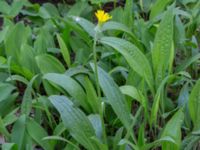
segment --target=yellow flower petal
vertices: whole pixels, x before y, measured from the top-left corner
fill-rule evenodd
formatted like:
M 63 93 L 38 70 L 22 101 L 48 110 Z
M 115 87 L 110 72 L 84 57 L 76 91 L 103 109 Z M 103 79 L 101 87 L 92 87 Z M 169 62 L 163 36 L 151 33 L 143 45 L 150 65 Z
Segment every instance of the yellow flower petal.
M 98 23 L 102 24 L 103 23 L 111 19 L 113 17 L 111 16 L 107 13 L 103 11 L 105 10 L 97 10 L 97 13 L 96 11 L 95 15 L 97 18 L 98 19 Z

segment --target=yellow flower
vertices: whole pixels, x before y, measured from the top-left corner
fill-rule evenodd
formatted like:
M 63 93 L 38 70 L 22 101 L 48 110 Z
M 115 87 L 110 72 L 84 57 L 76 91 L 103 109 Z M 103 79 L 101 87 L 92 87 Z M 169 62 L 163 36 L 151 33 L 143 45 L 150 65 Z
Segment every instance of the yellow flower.
M 95 14 L 98 20 L 98 23 L 101 24 L 107 21 L 113 17 L 111 16 L 107 13 L 103 11 L 105 10 L 98 10 Z

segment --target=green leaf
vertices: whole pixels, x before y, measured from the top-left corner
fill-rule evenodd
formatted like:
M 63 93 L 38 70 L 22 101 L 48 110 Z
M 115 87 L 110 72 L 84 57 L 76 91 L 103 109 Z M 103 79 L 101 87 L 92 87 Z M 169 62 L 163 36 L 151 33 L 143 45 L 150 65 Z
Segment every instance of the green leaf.
M 136 100 L 142 104 L 143 104 L 141 97 L 140 93 L 141 95 L 141 91 L 137 90 L 135 87 L 128 85 L 124 85 L 126 86 L 121 86 L 120 88 L 121 92 L 125 95 L 127 95 Z
M 7 57 L 12 56 L 12 60 L 15 62 L 19 62 L 20 56 L 20 50 L 23 43 L 24 45 L 27 41 L 30 35 L 30 31 L 31 32 L 29 27 L 24 27 L 26 26 L 22 23 L 20 22 L 18 23 L 14 26 L 13 27 L 9 27 L 9 31 L 6 36 L 5 41 L 5 50 Z
M 3 122 L 5 126 L 9 125 L 15 122 L 18 118 L 18 116 L 16 116 L 17 111 L 19 111 L 19 109 L 17 108 L 15 109 L 8 114 L 3 118 Z
M 9 26 L 7 26 L 3 28 L 0 32 L 0 43 L 5 39 L 7 32 L 8 34 Z M 1 5 L 1 0 L 0 2 L 0 7 Z M 1 11 L 1 7 L 0 9 Z
M 0 83 L 0 96 L 1 94 L 0 98 L 0 102 L 7 99 L 11 94 L 13 91 L 14 90 L 17 88 L 15 87 L 11 84 L 5 83 Z
M 11 140 L 12 142 L 17 144 L 18 145 L 18 149 L 24 149 L 25 144 L 24 142 L 25 138 L 25 134 L 26 130 L 25 131 L 26 127 L 26 117 L 25 115 L 21 115 L 15 123 L 12 130 Z
M 85 68 L 82 66 L 76 66 L 78 67 L 73 67 L 68 69 L 65 73 L 66 75 L 72 77 L 70 76 L 75 76 L 81 74 L 89 74 L 89 70 Z
M 156 33 L 156 34 L 152 51 L 152 58 L 153 66 L 155 77 L 156 87 L 158 88 L 159 85 L 166 75 L 166 71 L 168 71 L 169 74 L 171 71 L 170 69 L 172 66 L 174 56 L 173 39 L 173 32 L 174 34 L 173 27 L 173 8 L 170 8 L 166 13 L 162 20 Z
M 135 28 L 133 27 L 134 23 L 134 14 L 136 13 L 133 13 L 134 3 L 135 2 L 131 0 L 127 0 L 124 7 L 123 12 L 123 17 L 121 16 L 118 17 L 122 17 L 123 21 L 123 23 L 131 29 Z M 116 0 L 115 2 L 117 2 Z
M 138 146 L 137 146 L 131 142 L 127 139 L 121 139 L 119 143 L 117 144 L 120 145 L 130 145 L 131 148 L 135 150 L 139 150 Z
M 20 1 L 13 1 L 12 6 L 11 4 L 11 9 L 9 13 L 9 16 L 13 17 L 17 16 L 22 8 L 26 1 L 22 0 Z
M 95 25 L 91 22 L 83 18 L 79 17 L 75 16 L 77 17 L 73 16 L 75 17 L 72 17 L 74 21 L 80 25 L 91 37 L 94 37 L 95 35 Z
M 42 140 L 43 138 L 48 136 L 48 135 L 44 129 L 36 122 L 32 119 L 29 119 L 27 122 L 27 130 L 28 134 L 33 138 L 31 139 L 35 139 L 33 140 L 37 142 L 36 143 L 40 145 L 44 150 L 53 150 L 53 148 L 48 141 L 44 141 Z
M 159 106 L 161 99 L 162 92 L 167 82 L 171 81 L 172 80 L 177 76 L 175 75 L 170 75 L 168 76 L 164 79 L 163 80 L 160 84 L 159 88 L 157 90 L 156 94 L 154 98 L 153 104 L 151 112 L 150 124 L 154 123 L 155 125 L 156 123 L 157 118 L 159 107 Z
M 79 104 L 88 111 L 90 111 L 89 105 L 87 103 L 86 99 L 86 95 L 83 89 L 79 83 L 72 78 L 66 75 L 62 74 L 52 73 L 48 73 L 43 76 L 43 79 L 45 79 L 61 87 L 75 99 L 78 103 Z
M 63 123 L 64 122 L 60 122 L 55 128 L 53 132 L 53 134 L 58 136 L 62 134 L 66 129 Z
M 145 136 L 145 129 L 144 124 L 143 122 L 140 126 L 138 134 L 138 138 L 137 145 L 139 145 L 139 147 L 144 146 L 142 145 L 146 145 Z
M 123 136 L 123 134 L 124 128 L 122 127 L 117 130 L 113 140 L 113 150 L 119 150 L 118 147 L 119 147 L 118 143 L 119 143 Z
M 57 34 L 57 38 L 60 48 L 60 49 L 65 61 L 68 66 L 69 68 L 71 64 L 69 51 L 64 41 L 60 36 L 61 35 Z
M 139 90 L 132 86 L 126 85 L 125 86 L 121 86 L 120 88 L 121 92 L 125 95 L 127 95 L 141 103 L 142 106 L 144 107 L 146 115 L 148 114 L 148 105 L 147 101 L 145 97 L 140 90 Z
M 127 129 L 129 129 L 131 124 L 131 117 L 128 107 L 127 101 L 126 101 L 124 96 L 121 92 L 119 88 L 112 78 L 110 77 L 108 73 L 107 73 L 102 69 L 99 66 L 98 69 L 99 83 L 109 103 L 120 120 Z M 94 66 L 92 63 L 91 65 L 94 71 Z
M 100 5 L 100 4 L 114 1 L 115 0 L 91 0 L 89 1 L 93 4 Z
M 87 13 L 91 11 L 92 11 L 92 6 L 88 3 L 84 1 L 76 1 L 76 3 L 74 3 L 70 9 L 67 14 L 69 16 L 81 16 L 86 12 Z
M 48 137 L 44 137 L 43 140 L 55 140 L 62 141 L 68 143 L 68 144 L 73 146 L 75 149 L 80 150 L 79 147 L 78 147 L 74 144 L 72 144 L 74 143 L 66 139 L 59 136 L 46 136 Z
M 93 115 L 89 115 L 88 118 L 90 121 L 95 131 L 96 137 L 98 137 L 99 140 L 103 139 L 102 138 L 102 129 L 103 131 L 102 126 L 100 115 L 94 114 L 96 115 L 91 114 Z
M 46 12 L 47 14 L 48 12 L 49 16 L 53 17 L 57 17 L 60 16 L 58 11 L 56 7 L 54 7 L 56 6 L 50 3 L 44 3 L 42 6 L 42 7 Z
M 147 150 L 152 149 L 152 148 L 160 145 L 164 142 L 168 142 L 176 144 L 176 142 L 174 141 L 175 140 L 168 136 L 165 137 L 163 137 L 159 139 L 154 141 L 154 142 L 146 144 L 142 147 L 143 149 Z
M 176 143 L 168 142 L 163 142 L 162 145 L 162 150 L 167 150 L 171 149 L 175 150 L 179 150 L 181 145 L 181 126 L 184 118 L 184 114 L 182 108 L 180 110 L 175 113 L 175 114 L 167 123 L 162 134 L 162 137 L 168 137 L 172 138 L 175 142 Z
M 123 55 L 130 66 L 130 67 L 142 77 L 145 79 L 148 85 L 152 92 L 154 92 L 154 83 L 152 70 L 148 60 L 144 54 L 136 47 L 131 43 L 125 40 L 113 37 L 104 37 L 100 39 L 100 41 L 101 43 L 106 44 L 112 47 L 117 51 Z
M 1 117 L 0 115 L 0 133 L 2 133 L 6 138 L 10 138 L 10 135 L 7 129 L 6 130 L 6 126 L 4 122 Z
M 19 61 L 22 67 L 27 68 L 27 69 L 34 74 L 37 74 L 35 73 L 39 72 L 39 70 L 36 63 L 35 58 L 35 53 L 34 49 L 30 46 L 26 44 L 24 44 L 21 46 L 20 55 Z
M 102 29 L 102 31 L 113 30 L 117 30 L 122 31 L 130 35 L 133 39 L 137 40 L 137 39 L 131 30 L 125 25 L 117 22 L 112 21 L 108 21 L 110 22 L 105 22 L 107 23 L 103 24 Z
M 48 48 L 54 48 L 55 46 L 54 39 L 48 28 L 45 25 L 43 28 L 42 26 L 39 30 L 39 34 L 38 34 L 34 43 L 34 48 L 37 55 L 45 54 L 46 53 Z
M 156 0 L 156 1 L 152 8 L 151 7 L 150 19 L 152 19 L 158 15 L 161 14 L 161 13 L 166 7 L 171 1 L 172 3 L 172 0 L 163 0 L 165 1 L 161 0 Z
M 191 116 L 194 127 L 194 130 L 199 130 L 200 128 L 200 117 L 199 112 L 200 114 L 200 79 L 199 79 L 193 88 L 189 98 L 189 108 L 190 116 Z
M 182 142 L 181 150 L 182 149 L 186 150 L 190 150 L 194 149 L 195 146 L 197 146 L 200 139 L 200 137 L 195 135 L 190 135 L 186 137 Z
M 10 67 L 12 68 L 10 68 L 12 72 L 17 73 L 15 74 L 19 74 L 23 76 L 29 80 L 35 75 L 30 71 L 30 70 L 26 68 L 21 65 L 15 64 L 17 63 L 12 63 Z
M 87 32 L 86 32 L 77 24 L 73 21 L 71 21 L 68 17 L 64 20 L 62 20 L 66 25 L 67 26 L 80 36 L 88 45 L 91 45 L 91 41 L 90 37 Z M 87 31 L 91 33 L 94 31 Z M 73 18 L 74 20 L 74 17 Z
M 176 71 L 179 72 L 184 70 L 189 66 L 196 61 L 198 61 L 200 58 L 200 53 L 198 54 L 196 54 L 196 55 L 189 58 L 188 59 L 181 63 L 181 65 L 176 68 Z
M 47 10 L 43 7 L 40 7 L 38 14 L 41 18 L 46 19 L 50 19 L 51 17 L 51 16 Z
M 4 14 L 8 14 L 11 9 L 7 2 L 5 1 L 0 1 L 0 12 Z
M 17 144 L 13 143 L 6 143 L 2 144 L 2 150 L 18 150 Z
M 186 85 L 183 85 L 182 89 L 180 91 L 178 99 L 178 104 L 179 108 L 181 106 L 187 105 L 189 100 L 189 90 L 188 83 L 184 84 Z
M 104 150 L 108 150 L 108 146 L 106 144 L 102 144 L 102 142 L 98 139 L 96 137 L 92 137 L 91 140 L 96 144 L 97 148 L 95 149 Z
M 36 56 L 36 60 L 37 64 L 40 69 L 40 70 L 43 74 L 48 73 L 55 72 L 59 73 L 63 73 L 65 72 L 65 68 L 64 67 L 58 59 L 52 56 L 47 54 L 43 54 L 43 55 Z
M 89 77 L 85 77 L 85 87 L 87 100 L 90 105 L 90 106 L 92 109 L 94 113 L 98 113 L 101 108 L 101 102 L 98 98 L 94 87 L 91 82 L 88 78 Z
M 0 102 L 0 116 L 4 116 L 11 111 L 12 111 L 14 104 L 18 96 L 18 93 L 16 92 L 12 94 L 11 94 L 4 100 Z
M 30 82 L 25 78 L 23 76 L 17 75 L 12 75 L 5 80 L 8 81 L 8 82 L 11 81 L 17 81 L 21 82 L 26 85 Z
M 28 84 L 24 94 L 21 106 L 21 112 L 27 116 L 29 116 L 30 112 L 31 112 L 32 100 L 32 87 L 34 82 L 38 76 L 37 74 L 36 76 L 34 76 Z
M 68 130 L 74 139 L 86 148 L 86 149 L 91 150 L 95 150 L 94 146 L 91 142 L 90 138 L 94 136 L 95 136 L 95 132 L 92 126 L 92 125 L 86 115 L 79 109 L 72 105 L 74 104 L 67 98 L 63 96 L 50 96 L 49 98 L 51 102 L 56 108 L 59 112 L 65 126 Z

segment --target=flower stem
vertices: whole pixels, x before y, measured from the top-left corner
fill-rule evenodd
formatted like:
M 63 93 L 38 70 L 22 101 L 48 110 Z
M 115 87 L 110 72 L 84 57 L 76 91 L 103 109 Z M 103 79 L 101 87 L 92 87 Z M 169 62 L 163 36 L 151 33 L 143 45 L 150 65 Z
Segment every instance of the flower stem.
M 96 49 L 97 39 L 98 32 L 97 30 L 99 29 L 95 30 L 95 33 L 93 47 L 93 51 L 94 67 L 95 79 L 96 85 L 96 87 L 98 99 L 99 101 L 101 97 L 101 94 L 99 82 L 98 70 L 97 59 Z M 99 109 L 99 113 L 100 115 L 101 121 L 103 132 L 103 140 L 106 145 L 107 143 L 107 139 L 105 127 L 103 113 L 103 108 L 102 105 Z M 97 27 L 98 29 L 98 26 Z
M 95 33 L 94 41 L 93 48 L 93 52 L 94 66 L 95 79 L 97 92 L 98 98 L 102 97 L 101 96 L 100 88 L 99 83 L 98 71 L 97 60 L 96 48 L 97 38 L 97 33 Z

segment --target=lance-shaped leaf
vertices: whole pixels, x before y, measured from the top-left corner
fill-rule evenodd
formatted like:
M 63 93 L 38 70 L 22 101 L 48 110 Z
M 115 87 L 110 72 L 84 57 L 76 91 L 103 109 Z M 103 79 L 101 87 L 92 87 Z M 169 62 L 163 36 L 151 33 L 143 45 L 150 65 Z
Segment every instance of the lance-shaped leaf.
M 167 70 L 170 71 L 168 68 L 170 68 L 173 62 L 174 55 L 173 42 L 173 8 L 170 8 L 166 13 L 159 26 L 158 30 L 157 30 L 155 39 L 152 51 L 152 59 L 155 77 L 156 87 L 158 88 L 159 85 L 166 75 L 165 75 Z
M 128 105 L 123 94 L 121 92 L 119 88 L 112 78 L 110 77 L 108 73 L 107 73 L 102 69 L 99 67 L 98 69 L 99 83 L 109 103 L 120 120 L 128 130 L 130 127 L 131 122 L 130 113 L 128 107 Z M 94 71 L 94 66 L 92 63 L 91 65 Z
M 200 128 L 200 114 L 199 116 L 200 112 L 200 79 L 199 79 L 196 84 L 193 88 L 189 98 L 189 109 L 190 115 L 192 119 L 194 126 L 194 130 L 199 130 Z
M 91 150 L 95 150 L 95 148 L 93 144 L 92 143 L 90 138 L 95 137 L 95 132 L 92 126 L 92 125 L 87 117 L 80 109 L 76 108 L 73 104 L 67 97 L 61 96 L 50 96 L 49 98 L 51 102 L 56 108 L 59 112 L 61 116 L 63 122 L 65 126 L 68 130 L 74 139 L 86 148 L 86 149 Z
M 86 95 L 83 89 L 79 83 L 75 80 L 72 78 L 68 76 L 63 74 L 53 73 L 48 73 L 43 76 L 43 79 L 45 79 L 61 87 L 71 96 L 75 99 L 78 103 L 79 104 L 88 111 L 90 111 L 90 109 L 89 105 L 86 100 Z
M 184 118 L 184 114 L 182 110 L 182 108 L 177 112 L 176 112 L 174 116 L 170 119 L 165 127 L 165 128 L 162 134 L 162 137 L 168 137 L 172 138 L 175 142 L 176 143 L 168 142 L 163 142 L 162 146 L 162 150 L 170 150 L 168 149 L 178 150 L 180 149 L 181 141 L 181 126 Z
M 142 77 L 145 79 L 148 85 L 152 92 L 154 91 L 153 85 L 154 81 L 153 80 L 153 75 L 151 67 L 149 62 L 145 55 L 135 46 L 131 43 L 125 40 L 119 38 L 111 37 L 104 37 L 100 39 L 100 42 L 104 44 L 108 45 L 112 47 L 117 51 L 123 55 L 130 66 L 130 67 Z

